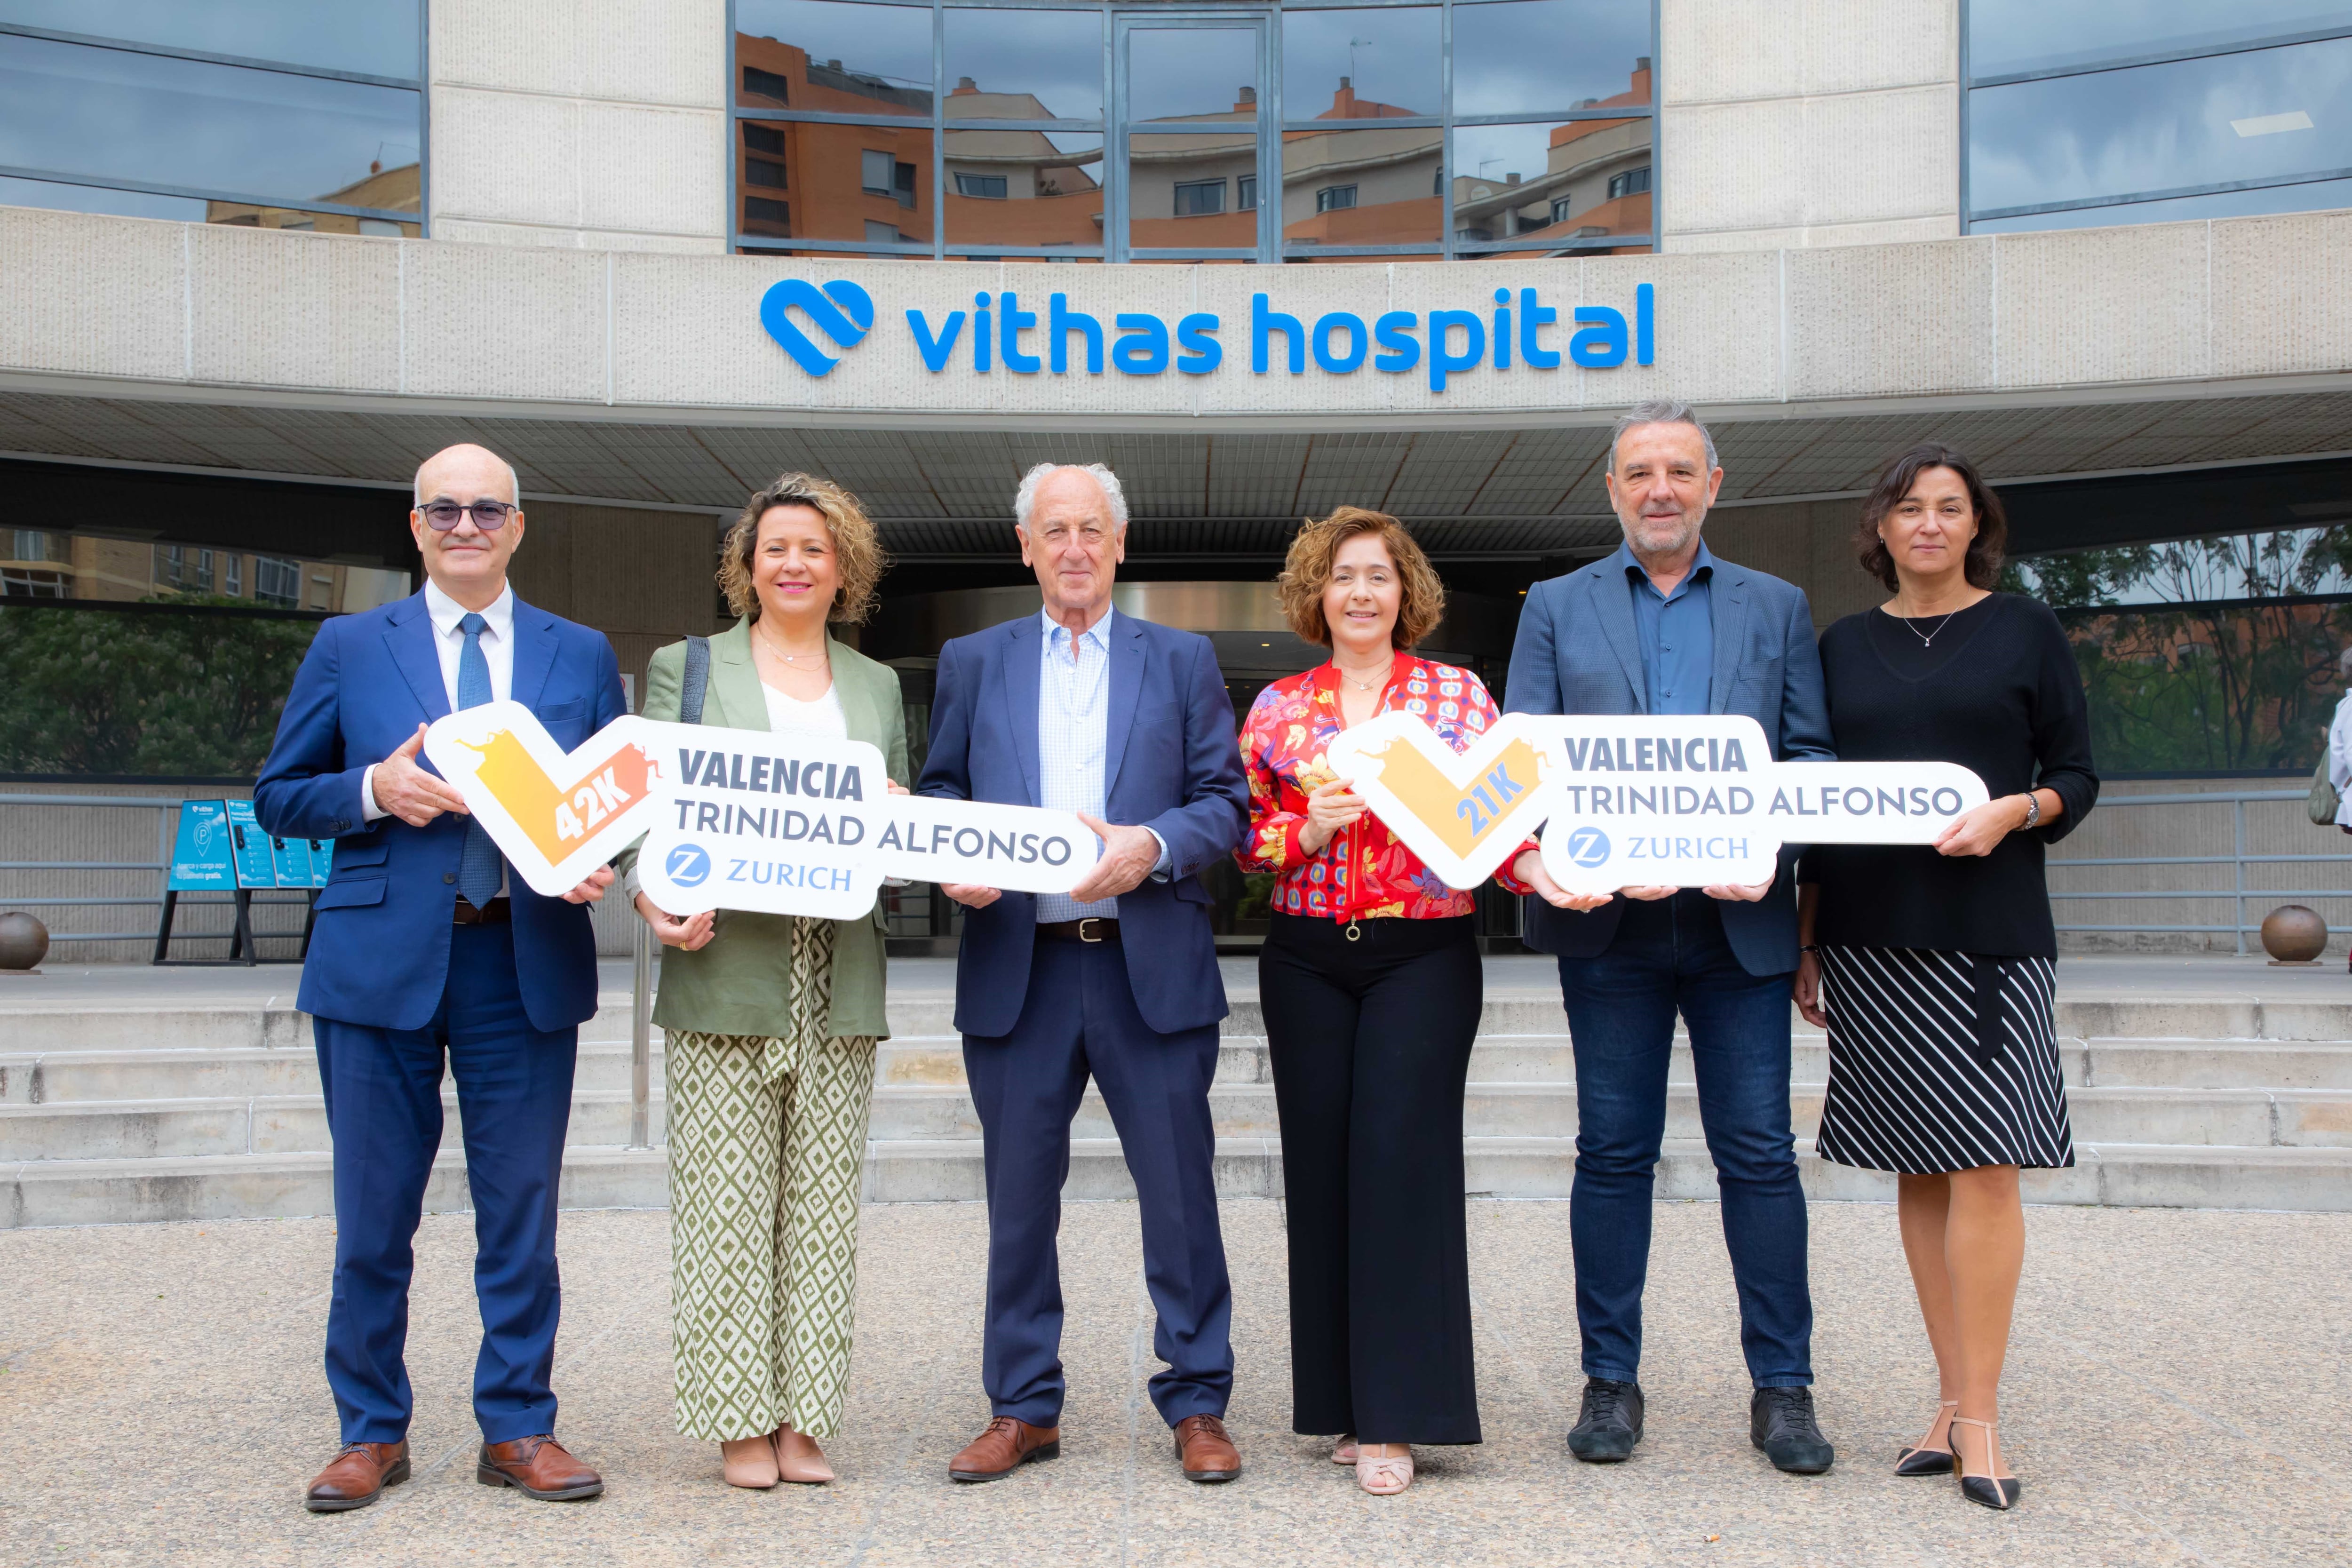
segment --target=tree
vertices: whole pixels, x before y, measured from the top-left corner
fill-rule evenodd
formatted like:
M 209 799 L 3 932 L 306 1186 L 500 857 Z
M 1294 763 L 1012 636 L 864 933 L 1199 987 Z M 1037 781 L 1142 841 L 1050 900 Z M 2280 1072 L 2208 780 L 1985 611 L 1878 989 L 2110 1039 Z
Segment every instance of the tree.
M 202 606 L 230 605 L 250 612 L 250 602 L 209 595 L 183 595 L 143 602 L 170 607 L 0 607 L 0 665 L 9 675 L 0 692 L 0 772 L 22 774 L 252 779 L 265 760 L 286 695 L 319 623 L 307 617 L 204 614 Z

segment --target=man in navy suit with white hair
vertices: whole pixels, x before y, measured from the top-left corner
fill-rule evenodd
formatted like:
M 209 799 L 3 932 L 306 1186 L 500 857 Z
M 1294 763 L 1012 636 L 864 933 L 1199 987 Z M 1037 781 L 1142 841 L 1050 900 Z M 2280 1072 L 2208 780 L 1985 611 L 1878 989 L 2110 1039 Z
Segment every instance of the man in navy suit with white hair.
M 1637 1381 L 1655 1166 L 1662 1152 L 1675 1014 L 1688 1023 L 1701 1121 L 1716 1170 L 1751 1383 L 1751 1440 L 1780 1470 L 1813 1475 L 1833 1459 L 1812 1410 L 1806 1203 L 1795 1165 L 1790 1098 L 1791 980 L 1800 958 L 1792 884 L 1796 848 L 1783 847 L 1775 878 L 1751 886 L 1631 887 L 1594 897 L 1563 893 L 1529 850 L 1515 868 L 1540 895 L 1528 900 L 1527 942 L 1558 957 L 1575 1058 L 1580 1122 L 1570 1219 L 1586 1388 L 1570 1448 L 1588 1463 L 1625 1460 L 1643 1434 L 1643 1395 Z M 1686 404 L 1661 399 L 1635 405 L 1615 426 L 1606 482 L 1625 541 L 1611 556 L 1528 591 L 1508 672 L 1506 710 L 1542 714 L 1745 714 L 1759 723 L 1777 760 L 1832 758 L 1822 673 L 1805 595 L 1789 583 L 1713 557 L 1700 532 L 1724 477 L 1710 434 Z
M 404 1359 L 414 1237 L 441 1136 L 444 1061 L 457 1094 L 477 1237 L 476 1288 L 483 1325 L 472 1401 L 483 1438 L 477 1479 L 550 1500 L 596 1496 L 603 1480 L 555 1441 L 551 1369 L 562 1295 L 555 1249 L 557 1203 L 580 1025 L 597 1009 L 597 959 L 588 908 L 614 878 L 604 867 L 562 898 L 541 897 L 516 878 L 456 791 L 418 757 L 427 723 L 457 709 L 505 699 L 530 707 L 559 746 L 570 751 L 625 710 L 615 656 L 604 637 L 518 600 L 506 575 L 525 528 L 512 467 L 480 447 L 461 444 L 432 456 L 417 471 L 410 524 L 428 580 L 421 593 L 386 606 L 323 622 L 295 679 L 254 798 L 258 823 L 272 836 L 335 839 L 330 881 L 320 894 L 297 1005 L 311 1016 L 333 1147 L 336 1252 L 325 1361 L 341 1420 L 342 1448 L 305 1493 L 313 1512 L 362 1508 L 410 1474 L 406 1438 L 414 1401 Z
M 1123 491 L 1108 468 L 1045 465 L 1025 475 L 1013 504 L 1023 558 L 1040 580 L 1044 611 L 949 643 L 941 649 L 921 794 L 1076 811 L 1103 841 L 1099 860 L 1067 897 L 945 886 L 968 910 L 959 954 L 956 1020 L 982 1131 L 990 1239 L 982 1376 L 992 1415 L 985 1431 L 950 1462 L 953 1480 L 982 1483 L 1057 1453 L 1065 1387 L 1056 1236 L 1072 1122 L 1091 1076 L 1111 1113 L 1139 1200 L 1147 1284 L 1159 1316 L 1155 1352 L 1167 1365 L 1150 1384 L 1185 1477 L 1199 1483 L 1233 1480 L 1241 1460 L 1223 1425 L 1233 1375 L 1230 1289 L 1213 1176 L 1215 1138 L 1208 1100 L 1226 1005 L 1200 870 L 1230 856 L 1246 826 L 1247 806 L 1234 713 L 1209 640 L 1114 613 L 1110 595 L 1128 523 Z

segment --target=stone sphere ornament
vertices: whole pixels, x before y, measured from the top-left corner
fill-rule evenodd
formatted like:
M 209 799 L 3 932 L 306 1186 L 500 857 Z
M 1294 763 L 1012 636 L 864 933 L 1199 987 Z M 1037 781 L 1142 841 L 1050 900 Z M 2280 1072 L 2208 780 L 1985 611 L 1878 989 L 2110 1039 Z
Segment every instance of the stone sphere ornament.
M 2284 963 L 2301 963 L 2315 961 L 2325 949 L 2329 931 L 2323 918 L 2310 908 L 2290 903 L 2273 910 L 2263 921 L 2259 931 L 2262 943 L 2273 961 Z
M 47 927 L 36 917 L 22 911 L 10 911 L 0 915 L 0 971 L 26 972 L 34 970 L 45 956 L 51 942 Z

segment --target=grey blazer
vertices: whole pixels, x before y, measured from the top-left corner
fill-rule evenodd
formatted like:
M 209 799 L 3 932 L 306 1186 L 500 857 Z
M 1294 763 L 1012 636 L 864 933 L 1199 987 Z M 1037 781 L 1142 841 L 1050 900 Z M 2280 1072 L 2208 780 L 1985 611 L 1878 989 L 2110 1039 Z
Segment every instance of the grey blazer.
M 1806 596 L 1799 587 L 1766 574 L 1717 559 L 1709 588 L 1713 647 L 1708 711 L 1748 715 L 1760 723 L 1779 759 L 1834 759 L 1822 673 Z M 1622 552 L 1529 589 L 1517 634 L 1503 705 L 1507 712 L 1621 715 L 1647 713 L 1647 695 Z M 1758 903 L 1726 901 L 1721 910 L 1726 936 L 1744 968 L 1758 975 L 1791 972 L 1799 959 L 1792 869 L 1799 847 L 1784 846 L 1776 886 Z M 1574 958 L 1596 956 L 1610 946 L 1626 903 L 1621 897 L 1589 913 L 1567 912 L 1531 896 L 1527 900 L 1526 941 L 1538 951 Z

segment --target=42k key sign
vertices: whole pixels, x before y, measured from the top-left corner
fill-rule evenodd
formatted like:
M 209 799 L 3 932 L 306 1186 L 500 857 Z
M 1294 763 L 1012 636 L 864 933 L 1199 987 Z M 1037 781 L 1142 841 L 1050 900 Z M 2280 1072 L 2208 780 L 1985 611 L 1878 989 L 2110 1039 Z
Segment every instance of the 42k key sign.
M 1351 778 L 1375 815 L 1450 888 L 1475 888 L 1538 827 L 1545 868 L 1564 890 L 1594 893 L 1629 886 L 1755 884 L 1775 875 L 1778 850 L 1786 843 L 1930 843 L 1958 816 L 1989 799 L 1983 783 L 1968 768 L 1944 762 L 1778 762 L 1757 721 L 1742 715 L 1626 717 L 1507 715 L 1465 752 L 1454 753 L 1416 715 L 1391 712 L 1347 731 L 1330 747 L 1326 763 L 1338 777 Z
M 872 744 L 836 738 L 668 723 L 627 715 L 566 755 L 527 707 L 508 700 L 445 715 L 428 729 L 424 750 L 533 890 L 558 897 L 643 835 L 637 877 L 655 904 L 677 916 L 719 907 L 845 920 L 868 914 L 885 877 L 968 883 L 1036 892 L 1067 892 L 1099 858 L 1100 841 L 1070 812 L 889 794 L 884 756 Z

